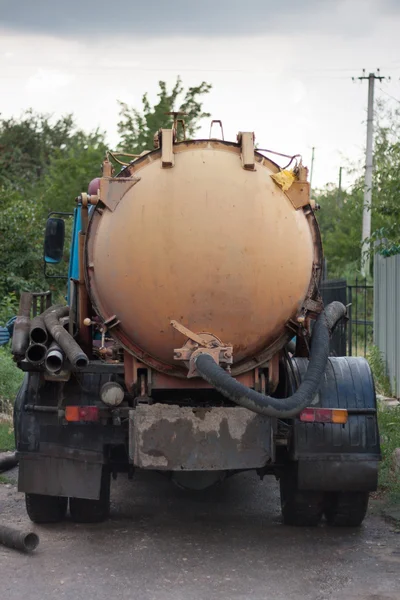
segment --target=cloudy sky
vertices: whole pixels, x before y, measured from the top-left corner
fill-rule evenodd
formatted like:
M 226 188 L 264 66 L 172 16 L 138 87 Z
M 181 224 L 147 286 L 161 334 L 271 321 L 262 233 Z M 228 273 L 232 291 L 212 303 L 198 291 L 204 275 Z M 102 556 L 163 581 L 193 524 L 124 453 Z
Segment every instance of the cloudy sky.
M 215 119 L 222 119 L 226 139 L 234 139 L 237 131 L 255 130 L 258 146 L 288 153 L 301 153 L 306 163 L 310 164 L 311 148 L 315 146 L 314 186 L 337 180 L 339 167 L 362 159 L 365 137 L 367 82 L 352 82 L 352 78 L 380 68 L 382 75 L 392 77 L 376 84 L 376 96 L 397 104 L 400 100 L 400 0 L 252 0 L 132 0 L 122 3 L 99 0 L 0 0 L 0 112 L 3 117 L 17 116 L 28 107 L 56 115 L 73 112 L 79 125 L 88 130 L 98 127 L 106 131 L 111 147 L 117 142 L 118 99 L 139 107 L 142 94 L 147 91 L 154 100 L 160 78 L 172 85 L 180 74 L 185 85 L 195 85 L 204 80 L 213 84 L 213 89 L 205 101 L 205 107 Z M 209 123 L 204 123 L 200 134 L 208 136 Z M 345 173 L 345 184 L 352 179 Z

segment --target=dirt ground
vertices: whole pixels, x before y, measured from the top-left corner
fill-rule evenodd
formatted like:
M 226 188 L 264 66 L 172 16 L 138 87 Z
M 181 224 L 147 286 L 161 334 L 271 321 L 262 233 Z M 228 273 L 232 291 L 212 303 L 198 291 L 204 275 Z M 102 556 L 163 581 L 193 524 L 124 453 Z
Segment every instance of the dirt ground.
M 112 484 L 112 520 L 100 525 L 77 525 L 69 520 L 54 526 L 33 526 L 26 516 L 23 495 L 18 493 L 14 484 L 0 484 L 0 521 L 21 528 L 31 528 L 40 535 L 40 545 L 33 555 L 25 555 L 0 546 L 0 596 L 2 600 L 92 599 L 177 600 L 400 600 L 400 530 L 383 520 L 372 509 L 361 529 L 333 529 L 323 525 L 314 529 L 284 527 L 280 521 L 278 487 L 271 477 L 261 482 L 251 473 L 238 475 L 211 492 L 193 495 L 181 491 L 161 475 L 148 473 L 130 482 L 122 477 Z

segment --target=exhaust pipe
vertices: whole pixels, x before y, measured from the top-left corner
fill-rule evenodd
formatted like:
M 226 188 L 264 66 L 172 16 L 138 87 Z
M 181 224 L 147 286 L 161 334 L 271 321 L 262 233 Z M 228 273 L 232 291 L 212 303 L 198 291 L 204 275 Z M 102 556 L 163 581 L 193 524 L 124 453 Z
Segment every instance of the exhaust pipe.
M 47 347 L 43 344 L 38 344 L 34 343 L 29 346 L 25 354 L 26 358 L 31 364 L 36 365 L 40 365 L 44 361 L 47 351 Z
M 45 358 L 45 366 L 46 370 L 50 373 L 55 374 L 62 370 L 64 364 L 64 360 L 65 356 L 62 350 L 59 345 L 55 342 L 53 342 L 47 351 Z
M 31 343 L 46 344 L 48 340 L 48 335 L 42 315 L 38 315 L 33 318 L 30 324 L 30 337 Z
M 22 292 L 21 294 L 18 315 L 14 327 L 12 342 L 12 354 L 22 358 L 25 354 L 29 345 L 30 315 L 32 300 L 32 294 L 28 292 Z

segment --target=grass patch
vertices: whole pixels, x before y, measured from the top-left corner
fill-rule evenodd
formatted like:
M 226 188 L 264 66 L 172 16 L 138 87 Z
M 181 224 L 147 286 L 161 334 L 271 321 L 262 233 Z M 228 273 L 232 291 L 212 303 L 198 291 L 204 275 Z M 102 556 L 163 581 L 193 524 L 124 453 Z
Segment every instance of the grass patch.
M 5 476 L 0 474 L 0 484 L 7 484 L 12 482 Z
M 15 449 L 15 444 L 13 428 L 12 423 L 8 422 L 0 422 L 0 451 L 6 451 Z
M 400 503 L 400 474 L 395 472 L 393 468 L 393 452 L 396 448 L 400 448 L 400 407 L 391 408 L 379 407 L 378 412 L 379 429 L 381 441 L 382 461 L 380 466 L 379 479 L 379 486 L 381 490 L 387 494 L 388 501 L 393 504 Z
M 392 388 L 390 379 L 387 373 L 386 365 L 381 352 L 377 346 L 371 346 L 368 351 L 367 355 L 367 359 L 369 363 L 374 377 L 376 389 L 378 393 L 384 396 L 388 397 L 392 397 Z
M 12 409 L 15 397 L 23 379 L 24 374 L 15 364 L 12 358 L 9 347 L 0 347 L 0 413 L 12 414 Z

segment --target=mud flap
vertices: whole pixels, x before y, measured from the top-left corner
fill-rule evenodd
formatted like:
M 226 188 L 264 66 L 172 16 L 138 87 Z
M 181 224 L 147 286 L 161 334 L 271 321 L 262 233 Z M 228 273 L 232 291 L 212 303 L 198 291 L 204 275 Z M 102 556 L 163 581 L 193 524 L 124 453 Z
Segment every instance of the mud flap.
M 291 458 L 298 462 L 298 481 L 299 489 L 333 491 L 373 491 L 377 489 L 378 466 L 381 457 L 377 419 L 375 390 L 372 375 L 367 361 L 363 358 L 349 357 L 330 357 L 328 363 L 327 369 L 318 394 L 311 405 L 326 408 L 340 408 L 347 409 L 349 413 L 348 420 L 345 425 L 329 423 L 305 423 L 295 418 L 291 452 Z M 297 387 L 303 378 L 308 366 L 308 359 L 292 358 Z
M 19 453 L 19 467 L 18 490 L 22 492 L 55 496 L 62 496 L 99 500 L 103 460 L 101 454 L 96 461 L 95 457 L 91 457 L 91 461 L 77 460 L 31 453 L 27 454 Z

